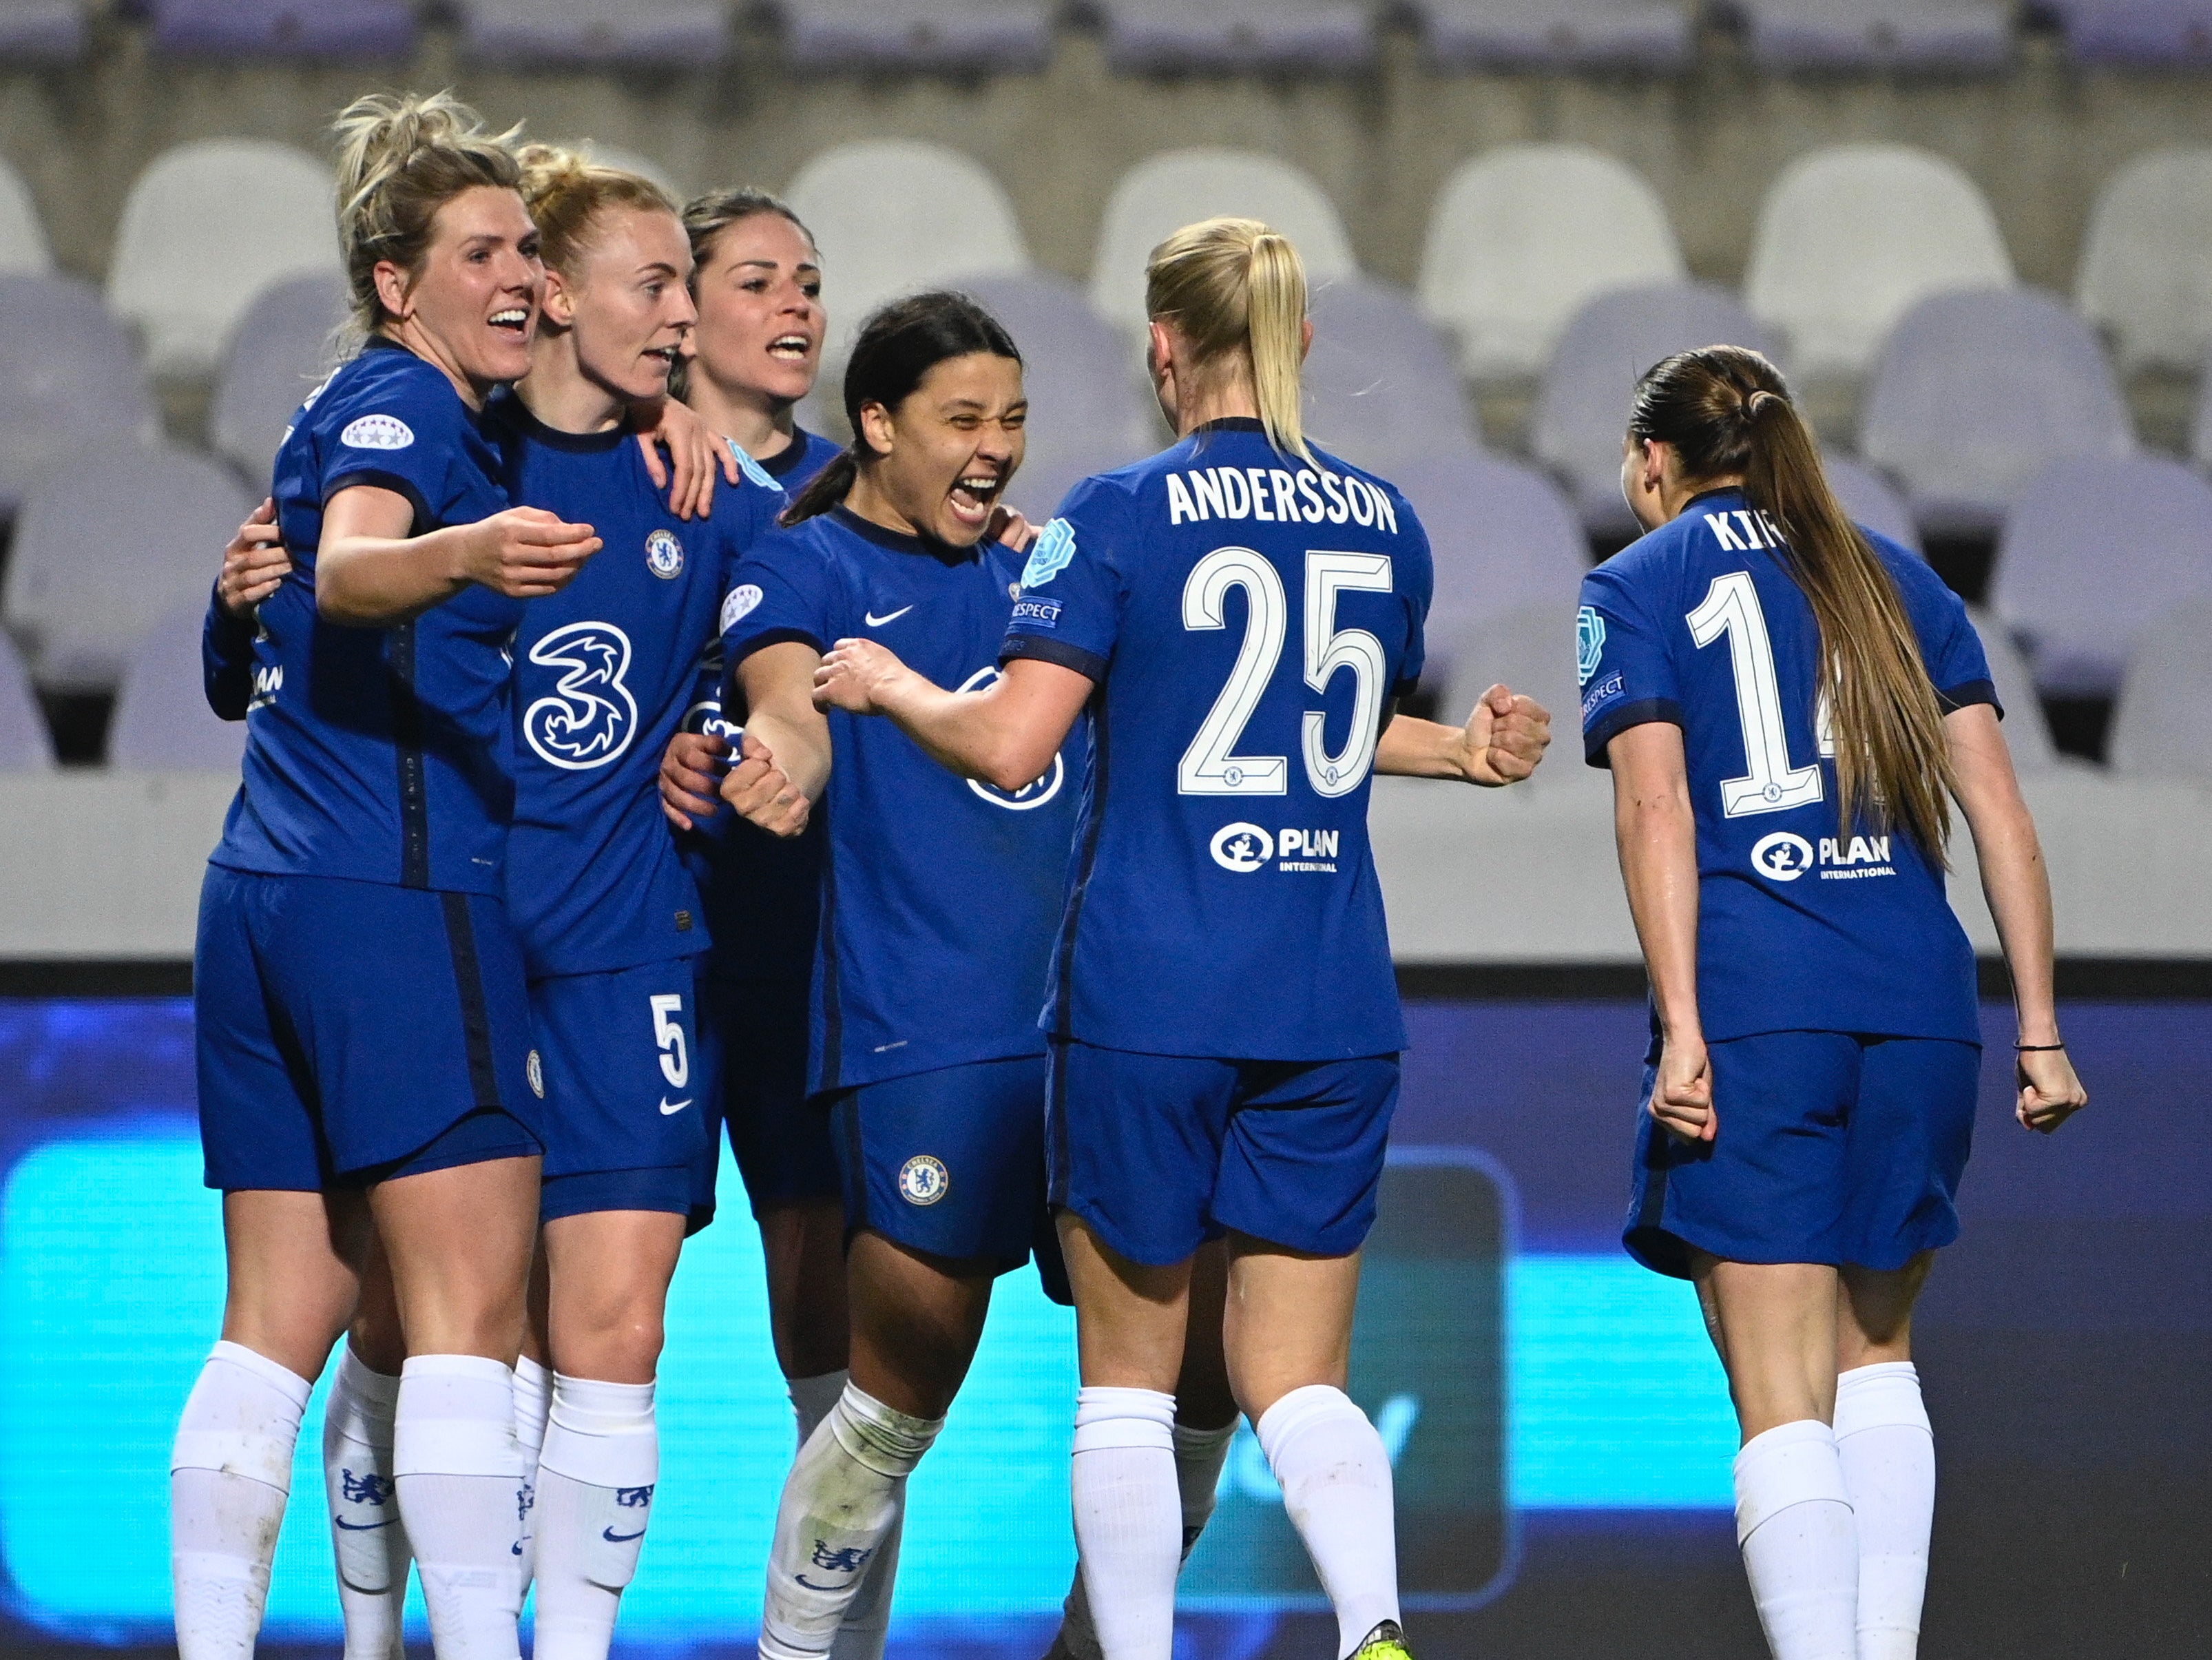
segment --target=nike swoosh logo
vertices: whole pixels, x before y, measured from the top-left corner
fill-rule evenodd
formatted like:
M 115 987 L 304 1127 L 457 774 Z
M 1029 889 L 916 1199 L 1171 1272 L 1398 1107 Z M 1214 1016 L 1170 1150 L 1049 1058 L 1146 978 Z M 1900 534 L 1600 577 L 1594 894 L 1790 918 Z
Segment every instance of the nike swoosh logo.
M 804 1578 L 803 1574 L 798 1574 L 793 1576 L 799 1584 L 812 1590 L 826 1591 L 845 1590 L 850 1585 L 836 1587 L 817 1585 Z
M 635 1532 L 625 1534 L 617 1534 L 610 1528 L 603 1529 L 603 1539 L 609 1542 L 627 1542 L 641 1537 L 645 1529 L 641 1529 Z
M 879 617 L 872 612 L 864 613 L 866 624 L 870 627 L 884 626 L 906 614 L 915 608 L 912 604 Z
M 675 1104 L 669 1104 L 664 1097 L 659 1103 L 659 1111 L 664 1116 L 671 1116 L 684 1110 L 692 1104 L 692 1098 L 688 1098 Z
M 333 1517 L 336 1525 L 343 1530 L 373 1530 L 392 1525 L 398 1518 L 391 1518 L 374 1523 L 351 1523 L 341 1517 Z

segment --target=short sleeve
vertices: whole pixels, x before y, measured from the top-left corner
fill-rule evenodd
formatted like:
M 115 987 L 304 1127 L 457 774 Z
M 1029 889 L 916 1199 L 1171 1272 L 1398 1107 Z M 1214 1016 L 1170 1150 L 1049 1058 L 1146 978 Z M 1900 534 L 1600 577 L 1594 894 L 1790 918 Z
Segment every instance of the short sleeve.
M 1393 489 L 1408 547 L 1395 558 L 1395 585 L 1407 608 L 1405 651 L 1398 669 L 1392 695 L 1402 700 L 1417 688 L 1425 666 L 1425 620 L 1433 599 L 1433 564 L 1429 540 L 1409 502 Z
M 325 505 L 343 489 L 364 485 L 394 491 L 411 502 L 417 535 L 450 524 L 474 522 L 485 516 L 491 469 L 497 462 L 467 408 L 434 368 L 422 364 L 422 372 L 373 376 L 323 417 L 321 499 Z
M 1663 631 L 1656 625 L 1644 599 L 1620 573 L 1601 569 L 1585 576 L 1576 623 L 1576 649 L 1584 751 L 1588 765 L 1607 767 L 1607 746 L 1613 736 L 1637 725 L 1661 722 L 1683 724 L 1679 681 Z
M 836 632 L 829 617 L 830 562 L 805 538 L 795 535 L 766 538 L 736 563 L 719 616 L 725 664 L 732 672 L 745 658 L 771 644 L 795 640 L 823 653 Z
M 1923 661 L 1944 714 L 1979 702 L 1990 705 L 2002 716 L 2003 713 L 1984 646 L 1963 602 L 1924 562 L 1893 545 L 1884 548 L 1919 643 Z
M 1124 576 L 1126 493 L 1102 479 L 1093 478 L 1073 489 L 1030 549 L 1000 654 L 1001 663 L 1022 657 L 1050 661 L 1103 683 L 1113 654 L 1127 599 Z

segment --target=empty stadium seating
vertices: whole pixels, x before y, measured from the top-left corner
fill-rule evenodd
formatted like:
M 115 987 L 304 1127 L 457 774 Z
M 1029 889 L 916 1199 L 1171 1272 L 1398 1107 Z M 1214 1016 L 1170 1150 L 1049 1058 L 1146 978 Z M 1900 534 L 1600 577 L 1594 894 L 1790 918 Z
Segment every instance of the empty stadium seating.
M 2112 769 L 2121 776 L 2182 779 L 2212 786 L 2212 657 L 2205 645 L 2212 637 L 2212 587 L 2168 606 L 2142 629 L 2130 655 L 2114 715 L 2110 747 Z
M 1906 503 L 1888 480 L 1873 470 L 1848 457 L 1831 454 L 1824 458 L 1824 469 L 1834 496 L 1854 522 L 1917 552 L 1923 551 L 1921 537 Z
M 650 64 L 689 69 L 720 61 L 729 47 L 730 11 L 721 0 L 461 0 L 464 49 L 479 62 L 499 64 Z
M 203 686 L 201 638 L 207 603 L 204 592 L 198 600 L 187 600 L 164 614 L 133 648 L 125 663 L 107 738 L 106 755 L 109 766 L 125 771 L 237 770 L 243 754 L 246 723 L 222 721 L 210 708 Z
M 2011 7 L 2002 0 L 1735 0 L 1746 21 L 1753 59 L 1771 68 L 1840 70 L 1887 66 L 1936 70 L 1990 70 L 2004 67 L 2013 51 Z
M 1431 543 L 1435 576 L 1429 630 L 1431 667 L 1425 678 L 1434 684 L 1459 654 L 1458 641 L 1468 628 L 1529 605 L 1571 613 L 1581 577 L 1588 564 L 1587 544 L 1571 510 L 1548 477 L 1534 468 L 1468 447 L 1431 455 L 1402 469 L 1394 479 L 1420 517 Z
M 1460 629 L 1437 630 L 1446 668 L 1439 678 L 1438 720 L 1462 720 L 1490 684 L 1503 683 L 1515 692 L 1534 697 L 1553 716 L 1554 739 L 1552 754 L 1523 787 L 1539 800 L 1570 793 L 1594 793 L 1607 787 L 1606 775 L 1583 765 L 1578 733 L 1579 693 L 1575 653 L 1576 590 L 1571 586 L 1560 596 L 1491 615 Z
M 107 304 L 143 334 L 147 367 L 155 376 L 203 377 L 210 374 L 236 319 L 262 286 L 302 271 L 337 269 L 332 179 L 321 162 L 304 151 L 265 140 L 231 138 L 180 144 L 160 155 L 136 180 L 125 204 L 107 280 Z
M 158 435 L 157 415 L 127 331 L 109 313 L 89 287 L 70 279 L 40 275 L 0 275 L 0 518 L 12 514 L 41 473 L 54 465 L 70 465 L 91 443 L 116 437 L 149 442 Z
M 1395 478 L 1405 467 L 1439 453 L 1453 453 L 1479 444 L 1453 365 L 1451 344 L 1401 289 L 1356 275 L 1317 286 L 1309 309 L 1315 332 L 1304 374 L 1309 435 L 1315 442 L 1358 465 Z
M 2137 156 L 2119 168 L 2100 190 L 2090 216 L 2077 278 L 2076 303 L 2083 313 L 2110 333 L 2122 367 L 2195 370 L 2212 343 L 2212 148 L 2172 148 Z
M 52 270 L 52 256 L 30 191 L 17 171 L 3 159 L 0 159 L 0 273 L 45 273 Z
M 72 64 L 83 58 L 89 40 L 83 0 L 0 0 L 0 60 L 31 63 Z
M 1103 25 L 1108 58 L 1119 69 L 1151 71 L 1294 69 L 1304 71 L 1346 70 L 1364 64 L 1375 54 L 1374 13 L 1364 0 L 1212 0 L 1196 6 L 1185 0 L 1092 0 Z
M 112 438 L 88 443 L 72 455 L 70 467 L 47 474 L 22 505 L 0 596 L 0 611 L 42 689 L 64 694 L 112 691 L 137 643 L 163 614 L 206 593 L 224 548 L 249 508 L 245 494 L 229 472 L 201 457 Z
M 1109 321 L 1135 332 L 1144 328 L 1145 268 L 1152 249 L 1182 226 L 1211 216 L 1239 216 L 1261 219 L 1290 239 L 1300 251 L 1310 284 L 1318 287 L 1358 268 L 1338 211 L 1309 174 L 1289 162 L 1253 152 L 1206 148 L 1162 152 L 1135 166 L 1117 182 L 1104 213 L 1090 280 L 1091 302 Z
M 2014 280 L 2012 265 L 1990 209 L 1978 188 L 1954 164 L 1928 153 L 1897 144 L 1855 144 L 1814 151 L 1786 167 L 1763 202 L 1744 288 L 1749 309 L 1778 332 L 1796 373 L 1808 377 L 1853 380 L 1866 370 L 1899 319 L 1918 300 L 1946 289 L 2008 286 Z
M 2005 521 L 1990 591 L 1990 607 L 2019 637 L 2045 697 L 2106 697 L 2118 691 L 2130 653 L 2146 626 L 2184 596 L 2212 588 L 2212 485 L 2188 468 L 2164 457 L 2076 458 L 2054 462 L 2015 496 Z
M 1922 301 L 1898 324 L 1865 395 L 1861 427 L 1861 452 L 1903 482 L 1917 521 L 1929 534 L 1984 534 L 1995 531 L 2014 492 L 2045 462 L 2064 455 L 2124 456 L 2135 447 L 2128 409 L 2088 326 L 2055 298 L 2026 289 L 1942 294 Z
M 46 722 L 33 695 L 26 669 L 12 640 L 0 632 L 0 773 L 43 772 L 52 769 L 54 757 Z
M 147 0 L 155 49 L 167 53 L 210 56 L 273 55 L 344 58 L 404 57 L 414 48 L 416 19 L 405 0 Z
M 778 0 L 787 50 L 793 64 L 810 70 L 947 68 L 969 72 L 1036 70 L 1048 61 L 1053 46 L 1054 0 Z
M 2000 618 L 1984 611 L 1976 611 L 1972 615 L 1990 668 L 1992 682 L 2002 711 L 2003 733 L 2016 772 L 2024 775 L 2047 773 L 2063 764 L 2037 694 L 2032 671 Z
M 263 290 L 239 321 L 226 350 L 208 419 L 214 450 L 234 466 L 250 490 L 265 491 L 276 448 L 306 396 L 337 363 L 335 333 L 346 317 L 343 279 L 332 273 L 315 273 L 283 281 Z
M 1692 0 L 1413 0 L 1413 8 L 1430 61 L 1441 67 L 1569 68 L 1629 68 L 1661 73 L 1686 67 L 1694 52 L 1696 10 Z
M 2070 54 L 2083 62 L 2161 66 L 2212 64 L 2212 4 L 2206 0 L 2046 0 L 2046 9 L 2062 19 Z

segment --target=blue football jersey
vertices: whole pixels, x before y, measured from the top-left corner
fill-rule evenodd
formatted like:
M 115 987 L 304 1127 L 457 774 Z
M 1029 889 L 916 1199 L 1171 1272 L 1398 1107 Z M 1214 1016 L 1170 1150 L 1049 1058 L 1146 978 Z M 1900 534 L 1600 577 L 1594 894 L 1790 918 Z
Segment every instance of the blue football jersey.
M 758 465 L 791 496 L 795 496 L 814 476 L 841 452 L 841 447 L 826 438 L 795 427 L 790 442 L 776 453 L 762 459 Z
M 347 628 L 322 619 L 315 605 L 316 558 L 326 502 L 344 488 L 364 484 L 398 493 L 414 505 L 413 534 L 478 521 L 510 506 L 479 419 L 440 370 L 391 341 L 375 337 L 307 400 L 279 447 L 271 490 L 292 570 L 258 609 L 242 782 L 213 860 L 244 871 L 343 878 L 448 891 L 498 893 L 513 793 L 508 775 L 507 646 L 522 616 L 522 604 L 475 585 L 408 623 L 387 629 Z
M 1832 742 L 1819 709 L 1819 631 L 1811 605 L 1785 566 L 1775 528 L 1735 489 L 1701 494 L 1675 520 L 1638 541 L 1585 577 L 1577 627 L 1585 758 L 1602 768 L 1609 739 L 1640 722 L 1668 721 L 1683 728 L 1700 874 L 1698 1004 L 1706 1037 L 1720 1040 L 1773 1031 L 1817 1030 L 1979 1041 L 1972 949 L 1947 900 L 1941 869 L 1906 832 L 1838 823 Z M 1962 605 L 1923 561 L 1891 541 L 1869 535 L 1899 590 L 1943 709 L 1996 701 L 1984 652 Z
M 658 800 L 661 753 L 689 708 L 701 651 L 714 635 L 734 562 L 782 510 L 784 493 L 756 468 L 738 485 L 719 488 L 708 519 L 678 520 L 649 476 L 631 427 L 580 435 L 546 428 L 516 396 L 501 394 L 487 411 L 486 428 L 506 452 L 512 499 L 593 526 L 605 545 L 560 593 L 529 602 L 514 648 L 515 806 L 506 894 L 532 976 L 606 971 L 702 952 L 709 940 L 693 878 L 684 866 Z
M 1044 1052 L 1036 1016 L 1065 890 L 1080 739 L 1075 736 L 1040 781 L 1011 795 L 946 771 L 888 720 L 830 711 L 834 765 L 818 812 L 826 821 L 819 945 L 815 955 L 811 1090 L 853 1086 L 961 1063 Z M 763 538 L 738 568 L 723 640 L 731 666 L 778 641 L 801 641 L 825 652 L 841 636 L 873 637 L 941 687 L 966 690 L 994 680 L 1020 563 L 1000 544 L 957 550 L 884 530 L 840 508 Z
M 1312 467 L 1277 453 L 1255 419 L 1212 422 L 1157 457 L 1079 484 L 1033 547 L 1002 654 L 1060 663 L 1098 683 L 1090 707 L 1092 742 L 1074 874 L 1044 1019 L 1054 1033 L 1103 1047 L 1189 1056 L 1311 1061 L 1397 1052 L 1407 1043 L 1366 825 L 1370 773 L 1385 711 L 1419 680 L 1433 575 L 1425 532 L 1395 487 L 1328 455 Z

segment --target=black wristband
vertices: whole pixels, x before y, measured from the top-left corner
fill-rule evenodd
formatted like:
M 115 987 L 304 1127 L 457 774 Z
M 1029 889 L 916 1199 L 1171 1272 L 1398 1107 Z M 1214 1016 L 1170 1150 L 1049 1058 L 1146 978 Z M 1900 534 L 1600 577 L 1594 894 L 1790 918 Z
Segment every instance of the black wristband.
M 2014 1046 L 2016 1052 L 2043 1052 L 2063 1051 L 2066 1047 L 2063 1043 L 2046 1045 L 2033 1045 L 2017 1044 Z

